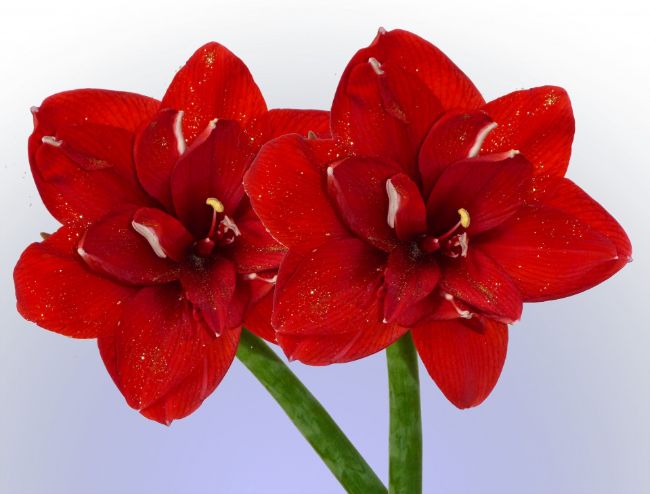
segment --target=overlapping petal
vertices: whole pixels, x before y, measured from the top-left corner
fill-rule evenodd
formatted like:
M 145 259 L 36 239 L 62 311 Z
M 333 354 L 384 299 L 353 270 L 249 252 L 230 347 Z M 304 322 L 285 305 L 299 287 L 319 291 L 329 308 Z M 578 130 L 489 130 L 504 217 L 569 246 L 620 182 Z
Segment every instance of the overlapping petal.
M 182 127 L 185 138 L 189 144 L 203 131 L 210 121 L 216 118 L 235 120 L 244 125 L 258 117 L 266 111 L 266 104 L 246 65 L 236 56 L 221 44 L 211 42 L 198 49 L 181 69 L 176 74 L 161 103 L 161 108 L 170 108 L 184 112 Z
M 503 267 L 481 251 L 470 247 L 467 257 L 448 260 L 442 266 L 442 278 L 440 285 L 445 292 L 465 302 L 476 309 L 479 313 L 506 323 L 512 323 L 520 319 L 522 308 L 522 296 L 518 287 L 509 276 L 510 271 L 505 271 Z
M 44 100 L 41 106 L 33 110 L 35 128 L 29 140 L 29 156 L 32 173 L 44 203 L 53 216 L 63 223 L 77 223 L 84 224 L 100 217 L 116 202 L 142 204 L 148 201 L 136 181 L 130 153 L 134 132 L 156 113 L 159 104 L 157 100 L 131 93 L 103 90 L 86 89 L 59 93 Z
M 350 230 L 373 245 L 385 251 L 390 251 L 396 245 L 396 237 L 394 231 L 388 224 L 387 217 L 389 203 L 386 188 L 386 181 L 392 176 L 399 172 L 399 166 L 395 163 L 369 158 L 351 157 L 330 166 L 327 171 L 328 189 L 330 196 L 337 207 L 338 212 Z
M 378 329 L 382 327 L 382 319 L 376 312 L 370 313 L 378 305 L 377 300 L 382 278 L 382 265 L 385 260 L 385 255 L 361 240 L 351 238 L 330 241 L 307 255 L 293 266 L 293 270 L 290 274 L 286 273 L 288 266 L 283 265 L 281 269 L 285 271 L 285 279 L 278 279 L 272 324 L 280 334 L 305 335 L 319 335 L 344 333 L 370 326 Z
M 498 125 L 486 138 L 481 149 L 481 154 L 503 152 L 515 149 L 521 152 L 534 166 L 535 181 L 533 185 L 535 195 L 542 196 L 550 179 L 563 177 L 568 167 L 575 127 L 571 104 L 567 93 L 561 88 L 553 86 L 544 86 L 536 88 L 514 92 L 490 102 L 482 108 Z
M 606 236 L 576 218 L 557 209 L 546 206 L 530 206 L 524 208 L 499 228 L 480 239 L 477 248 L 491 257 L 516 283 L 525 301 L 541 301 L 564 297 L 583 291 L 599 283 L 617 271 L 627 261 L 620 258 L 615 244 Z M 597 209 L 597 205 L 584 204 L 585 212 L 590 208 Z M 585 196 L 580 200 L 593 201 Z
M 163 256 L 161 252 L 156 253 L 156 248 L 142 235 L 136 231 L 133 225 L 134 210 L 127 209 L 108 214 L 100 220 L 93 223 L 79 240 L 77 251 L 82 261 L 97 272 L 110 277 L 120 282 L 133 285 L 144 285 L 164 283 L 177 279 L 179 274 L 179 265 Z
M 254 210 L 276 240 L 289 247 L 301 252 L 306 253 L 330 240 L 349 236 L 349 232 L 339 218 L 326 192 L 324 164 L 321 159 L 325 153 L 315 153 L 310 145 L 310 141 L 295 135 L 289 135 L 274 140 L 263 146 L 244 178 L 244 184 Z
M 31 244 L 22 254 L 14 270 L 14 278 L 18 311 L 26 319 L 34 322 L 43 328 L 75 338 L 93 338 L 111 332 L 115 327 L 121 315 L 124 305 L 135 292 L 134 288 L 123 285 L 97 275 L 84 266 L 76 254 L 77 245 L 82 231 L 70 226 L 64 226 L 42 242 Z
M 477 110 L 473 111 L 451 111 L 446 113 L 433 124 L 420 148 L 418 159 L 419 170 L 422 181 L 422 189 L 427 199 L 433 186 L 446 167 L 453 163 L 473 157 L 477 155 L 485 138 L 495 125 L 491 118 L 483 111 Z
M 229 367 L 235 354 L 239 331 L 232 331 L 222 337 L 217 337 L 203 324 L 201 319 L 194 317 L 192 305 L 183 297 L 179 287 L 173 284 L 143 288 L 126 304 L 123 316 L 115 332 L 99 338 L 99 347 L 105 364 L 116 384 L 126 398 L 128 404 L 150 418 L 165 424 L 191 413 L 214 389 Z
M 182 271 L 180 279 L 186 297 L 192 302 L 197 312 L 205 321 L 208 327 L 217 335 L 223 334 L 225 330 L 241 325 L 242 315 L 248 300 L 234 299 L 237 284 L 235 266 L 228 260 L 218 256 L 211 259 L 199 259 L 195 260 L 204 264 L 200 269 L 191 269 Z M 240 313 L 233 325 L 230 321 L 231 315 L 229 311 L 236 307 Z
M 528 196 L 528 190 L 532 173 L 532 168 L 525 158 L 519 155 L 497 162 L 481 159 L 468 160 L 456 163 L 446 168 L 433 188 L 427 204 L 429 218 L 433 231 L 443 233 L 458 221 L 458 211 L 461 207 L 469 213 L 470 219 L 468 233 L 475 235 L 495 227 L 513 215 Z
M 421 255 L 419 251 L 415 249 L 410 245 L 404 245 L 394 249 L 390 254 L 386 266 L 384 276 L 386 292 L 384 300 L 384 319 L 390 322 L 400 321 L 399 317 L 403 312 L 429 295 L 438 284 L 440 277 L 440 270 L 436 261 L 430 257 Z
M 138 179 L 146 191 L 168 209 L 172 209 L 172 202 L 170 184 L 171 173 L 180 156 L 185 152 L 186 145 L 181 126 L 183 113 L 172 109 L 167 109 L 159 112 L 151 122 L 139 132 L 135 140 L 133 152 Z

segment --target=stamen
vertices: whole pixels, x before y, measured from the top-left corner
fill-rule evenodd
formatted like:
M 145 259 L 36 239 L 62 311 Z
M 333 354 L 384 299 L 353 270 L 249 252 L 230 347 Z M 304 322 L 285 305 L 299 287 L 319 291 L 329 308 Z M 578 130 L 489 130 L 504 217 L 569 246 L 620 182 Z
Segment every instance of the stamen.
M 461 208 L 457 211 L 460 216 L 460 225 L 464 228 L 468 228 L 470 224 L 470 218 L 469 214 L 467 210 L 463 208 Z
M 448 293 L 442 292 L 442 296 L 449 302 L 451 303 L 453 307 L 461 318 L 467 319 L 471 319 L 473 316 L 473 314 L 467 310 L 461 309 L 455 301 L 455 297 Z
M 211 206 L 214 210 L 216 213 L 220 213 L 224 212 L 225 209 L 223 203 L 217 199 L 212 197 L 207 199 L 206 200 L 206 204 Z

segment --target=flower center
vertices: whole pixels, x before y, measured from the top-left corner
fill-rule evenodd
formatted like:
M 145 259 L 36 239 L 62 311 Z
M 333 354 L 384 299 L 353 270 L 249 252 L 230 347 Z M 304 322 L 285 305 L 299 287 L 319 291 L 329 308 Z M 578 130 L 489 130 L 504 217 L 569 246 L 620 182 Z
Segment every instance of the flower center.
M 466 209 L 461 208 L 458 210 L 459 218 L 458 222 L 454 225 L 446 232 L 439 236 L 427 235 L 422 236 L 418 242 L 418 246 L 424 253 L 433 253 L 440 250 L 443 254 L 453 258 L 461 256 L 466 258 L 468 247 L 468 238 L 466 230 L 470 225 L 470 215 Z
M 238 228 L 232 219 L 225 214 L 225 209 L 223 203 L 216 198 L 211 197 L 206 200 L 206 204 L 212 208 L 212 218 L 210 227 L 206 237 L 196 242 L 194 246 L 194 251 L 197 256 L 204 257 L 209 257 L 212 253 L 217 245 L 226 245 L 231 244 L 240 233 Z

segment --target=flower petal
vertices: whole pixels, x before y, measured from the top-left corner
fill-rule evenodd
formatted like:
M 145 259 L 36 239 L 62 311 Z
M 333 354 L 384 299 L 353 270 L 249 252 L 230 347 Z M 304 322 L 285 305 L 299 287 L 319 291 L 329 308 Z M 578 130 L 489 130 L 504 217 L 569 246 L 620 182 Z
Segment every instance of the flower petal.
M 62 127 L 52 136 L 45 136 L 39 144 L 29 144 L 32 151 L 30 155 L 32 172 L 40 194 L 48 210 L 61 222 L 85 225 L 94 220 L 98 219 L 118 205 L 149 205 L 153 203 L 142 189 L 136 178 L 131 157 L 133 135 L 127 130 L 93 124 L 82 124 L 72 127 Z
M 76 338 L 93 338 L 113 330 L 121 314 L 123 304 L 135 293 L 135 289 L 117 283 L 92 273 L 76 255 L 76 250 L 80 231 L 70 226 L 64 226 L 42 242 L 31 244 L 22 254 L 14 270 L 14 278 L 18 311 L 26 319 L 34 322 L 45 329 Z
M 239 273 L 256 273 L 278 268 L 286 252 L 286 248 L 277 242 L 267 231 L 259 220 L 253 214 L 251 214 L 236 222 L 241 234 L 231 246 L 229 250 L 232 253 L 231 258 L 235 264 Z
M 318 140 L 309 141 L 295 135 L 288 135 L 274 140 L 263 146 L 244 178 L 244 184 L 254 210 L 274 238 L 286 246 L 304 253 L 308 252 L 329 240 L 349 236 L 349 232 L 339 219 L 337 214 L 326 193 L 324 181 L 325 170 L 321 155 L 314 152 L 310 143 L 326 143 Z
M 151 208 L 140 208 L 133 214 L 132 227 L 147 240 L 154 251 L 160 257 L 168 257 L 174 261 L 181 262 L 186 258 L 188 251 L 194 240 L 182 223 L 172 216 L 159 209 Z
M 183 113 L 172 109 L 168 109 L 160 111 L 153 120 L 137 134 L 133 151 L 138 179 L 146 191 L 155 198 L 169 210 L 172 210 L 172 202 L 170 184 L 172 170 L 180 156 L 184 153 L 186 145 L 182 132 L 181 125 Z
M 463 258 L 452 259 L 442 264 L 442 278 L 440 285 L 443 291 L 463 301 L 477 309 L 481 314 L 506 323 L 511 323 L 519 320 L 522 310 L 522 297 L 517 286 L 501 267 L 481 251 L 470 246 L 467 257 Z
M 494 127 L 494 122 L 485 112 L 478 110 L 473 111 L 452 111 L 448 112 L 435 122 L 429 131 L 420 149 L 418 160 L 420 175 L 422 179 L 424 196 L 428 197 L 435 183 L 445 168 L 451 164 L 477 155 L 483 141 L 487 135 Z
M 236 121 L 219 120 L 205 140 L 192 146 L 179 160 L 172 173 L 171 189 L 174 206 L 178 216 L 197 238 L 204 238 L 209 231 L 213 210 L 205 203 L 208 198 L 217 198 L 224 206 L 226 215 L 233 215 L 244 195 L 242 182 L 243 176 L 254 155 L 240 126 Z
M 456 163 L 447 167 L 433 188 L 427 204 L 428 215 L 433 231 L 443 233 L 458 221 L 460 208 L 464 209 L 468 212 L 470 219 L 468 234 L 475 235 L 495 227 L 513 215 L 521 205 L 526 197 L 532 173 L 532 166 L 520 154 L 495 162 L 479 158 Z
M 615 244 L 607 237 L 587 224 L 559 210 L 545 206 L 528 206 L 519 211 L 513 218 L 480 239 L 476 247 L 494 259 L 515 282 L 527 302 L 549 300 L 568 296 L 591 288 L 616 272 L 628 260 L 621 260 Z M 596 211 L 598 206 L 583 204 L 583 209 L 587 216 Z
M 553 191 L 543 198 L 543 204 L 566 213 L 576 218 L 607 237 L 615 244 L 619 259 L 617 264 L 621 267 L 631 260 L 632 250 L 629 238 L 619 223 L 597 202 L 584 191 L 570 180 L 564 178 L 554 184 Z
M 244 322 L 244 326 L 253 333 L 272 343 L 277 343 L 274 329 L 271 324 L 271 318 L 272 314 L 274 293 L 271 289 L 266 295 L 252 305 L 247 311 Z
M 572 109 L 568 94 L 561 88 L 550 85 L 511 93 L 487 104 L 482 108 L 498 125 L 487 137 L 481 149 L 481 154 L 504 152 L 513 149 L 519 150 L 534 166 L 534 193 L 538 195 L 543 194 L 549 179 L 563 177 L 568 167 L 575 127 Z
M 425 233 L 427 229 L 427 212 L 418 186 L 405 174 L 399 174 L 390 178 L 386 183 L 386 190 L 388 198 L 387 223 L 392 227 L 394 227 L 399 239 L 405 241 L 412 240 L 416 236 Z
M 479 328 L 473 320 L 456 319 L 448 321 L 433 322 L 420 325 L 412 330 L 415 346 L 428 372 L 446 397 L 457 407 L 462 409 L 476 406 L 483 402 L 495 386 L 501 373 L 506 358 L 508 339 L 508 325 L 487 319 L 482 319 Z
M 424 84 L 414 75 L 404 71 L 392 60 L 380 64 L 373 58 L 367 59 L 360 63 L 354 57 L 343 74 L 332 105 L 332 132 L 336 138 L 346 143 L 353 152 L 358 155 L 379 157 L 392 160 L 400 164 L 405 172 L 415 177 L 417 172 L 416 159 L 419 147 L 433 121 L 442 111 L 441 105 Z
M 402 336 L 408 329 L 392 324 L 381 324 L 368 323 L 360 325 L 356 331 L 327 335 L 299 335 L 278 333 L 277 337 L 280 345 L 290 360 L 297 360 L 309 365 L 325 365 L 348 362 L 366 357 L 384 349 Z M 367 314 L 368 319 L 373 320 L 381 316 L 381 309 L 380 304 L 374 303 Z
M 382 327 L 381 316 L 374 320 L 369 320 L 368 311 L 375 306 L 381 284 L 381 278 L 386 255 L 361 240 L 351 238 L 330 241 L 304 257 L 291 274 L 281 273 L 288 268 L 283 264 L 280 269 L 280 275 L 276 289 L 275 303 L 272 323 L 278 333 L 295 334 L 332 334 L 349 332 L 366 325 Z
M 183 133 L 188 143 L 192 141 L 214 118 L 238 120 L 243 126 L 266 111 L 266 104 L 246 65 L 236 56 L 221 44 L 211 42 L 198 49 L 181 69 L 177 72 L 162 101 L 161 107 L 184 111 L 183 126 Z
M 396 238 L 394 232 L 389 226 L 387 221 L 388 201 L 386 190 L 386 180 L 398 172 L 400 167 L 396 164 L 365 157 L 350 157 L 332 165 L 328 169 L 327 174 L 329 195 L 333 198 L 339 213 L 350 229 L 355 233 L 376 247 L 389 252 L 396 244 Z
M 426 297 L 432 292 L 437 285 L 440 278 L 440 270 L 436 261 L 429 256 L 418 257 L 409 244 L 393 249 L 389 256 L 384 275 L 384 284 L 386 288 L 386 293 L 384 301 L 384 319 L 390 322 L 400 322 L 399 316 L 402 312 Z
M 130 209 L 122 211 L 111 213 L 91 225 L 79 241 L 77 251 L 83 261 L 95 271 L 109 276 L 121 282 L 136 285 L 144 285 L 170 282 L 178 278 L 178 265 L 166 258 L 161 257 L 161 252 L 157 253 L 152 244 L 134 229 L 133 220 L 134 212 Z
M 480 93 L 466 75 L 441 51 L 423 38 L 404 30 L 395 30 L 387 31 L 381 28 L 378 34 L 368 48 L 360 50 L 351 61 L 359 63 L 364 62 L 373 57 L 381 63 L 393 62 L 401 69 L 412 74 L 416 74 L 435 96 L 446 110 L 461 108 L 466 109 L 477 108 L 485 103 Z
M 140 411 L 143 416 L 169 426 L 173 420 L 183 418 L 193 413 L 216 388 L 222 380 L 231 365 L 236 353 L 241 332 L 238 328 L 228 331 L 216 339 L 210 339 L 206 344 L 199 359 L 199 363 L 191 374 L 178 384 L 162 398 Z
M 325 111 L 317 110 L 273 109 L 261 115 L 247 131 L 247 132 L 255 142 L 251 144 L 255 147 L 260 147 L 267 142 L 277 137 L 287 134 L 297 133 L 303 137 L 307 137 L 311 131 L 318 137 L 328 137 L 330 133 L 329 127 L 330 123 L 329 112 Z
M 103 215 L 114 203 L 147 203 L 146 197 L 135 179 L 130 153 L 134 131 L 153 116 L 159 104 L 156 100 L 132 93 L 89 89 L 59 93 L 48 97 L 39 108 L 33 108 L 34 130 L 29 139 L 29 158 L 33 176 L 44 203 L 53 216 L 63 223 L 84 224 Z
M 181 282 L 186 296 L 192 303 L 203 318 L 208 326 L 215 334 L 220 335 L 226 330 L 241 325 L 241 321 L 229 327 L 229 315 L 230 307 L 235 301 L 233 300 L 237 283 L 235 267 L 229 260 L 219 257 L 215 257 L 211 259 L 200 259 L 195 262 L 204 262 L 204 266 L 196 267 L 184 270 L 181 274 Z
M 162 286 L 142 288 L 125 307 L 123 318 L 114 334 L 104 336 L 99 339 L 100 352 L 108 371 L 130 406 L 139 410 L 146 416 L 168 425 L 173 420 L 191 413 L 214 389 L 229 368 L 235 353 L 239 332 L 233 331 L 217 338 L 194 316 L 191 304 L 185 299 L 177 285 L 169 284 Z

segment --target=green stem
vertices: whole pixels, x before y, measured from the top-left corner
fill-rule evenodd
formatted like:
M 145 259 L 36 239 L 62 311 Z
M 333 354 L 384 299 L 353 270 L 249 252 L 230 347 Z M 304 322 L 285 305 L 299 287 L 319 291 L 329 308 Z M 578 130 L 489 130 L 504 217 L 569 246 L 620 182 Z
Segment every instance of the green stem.
M 389 444 L 389 494 L 420 494 L 422 490 L 422 443 L 420 398 L 417 355 L 410 333 L 407 333 L 399 340 L 386 349 L 389 383 L 390 419 Z
M 237 353 L 238 359 L 244 364 L 269 392 L 304 436 L 348 493 L 357 494 L 386 494 L 387 490 L 380 480 L 346 436 L 323 407 L 288 367 L 263 340 L 244 329 L 242 333 Z

